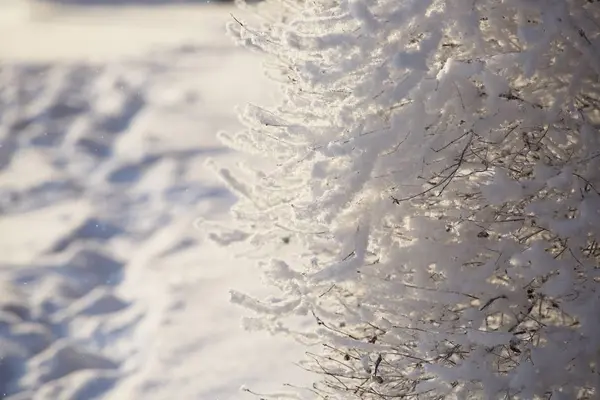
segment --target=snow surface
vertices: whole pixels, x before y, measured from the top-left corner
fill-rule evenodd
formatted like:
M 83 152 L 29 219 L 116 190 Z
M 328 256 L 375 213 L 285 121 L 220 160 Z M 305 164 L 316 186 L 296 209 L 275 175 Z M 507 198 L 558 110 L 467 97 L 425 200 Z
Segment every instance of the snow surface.
M 308 384 L 307 376 L 292 363 L 303 353 L 297 344 L 262 334 L 242 331 L 240 319 L 244 311 L 229 303 L 229 287 L 261 295 L 265 293 L 253 266 L 207 240 L 211 225 L 197 222 L 203 219 L 227 223 L 227 211 L 235 199 L 205 165 L 208 158 L 218 159 L 220 164 L 234 163 L 237 157 L 216 141 L 217 131 L 240 129 L 233 107 L 251 101 L 269 102 L 275 90 L 262 76 L 260 57 L 235 47 L 225 35 L 223 26 L 234 9 L 214 6 L 143 8 L 113 8 L 86 10 L 48 7 L 25 7 L 26 3 L 5 1 L 0 6 L 0 268 L 0 398 L 19 399 L 195 399 L 218 400 L 251 398 L 239 390 L 243 384 L 258 392 L 278 390 L 283 383 Z

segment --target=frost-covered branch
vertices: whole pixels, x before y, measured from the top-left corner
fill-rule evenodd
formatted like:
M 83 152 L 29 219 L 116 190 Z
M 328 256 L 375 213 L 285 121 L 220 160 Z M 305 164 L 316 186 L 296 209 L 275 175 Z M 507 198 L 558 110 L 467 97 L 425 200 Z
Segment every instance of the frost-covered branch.
M 237 149 L 271 161 L 255 170 L 223 171 L 222 175 L 242 199 L 234 208 L 241 229 L 259 249 L 285 235 L 302 249 L 294 253 L 269 247 L 263 267 L 267 280 L 280 289 L 286 302 L 239 301 L 259 314 L 256 325 L 273 332 L 293 334 L 324 346 L 322 354 L 311 354 L 304 366 L 324 376 L 314 389 L 327 399 L 505 399 L 589 399 L 599 397 L 600 305 L 600 132 L 600 9 L 596 3 L 582 0 L 373 0 L 314 0 L 305 2 L 283 20 L 272 21 L 259 31 L 233 20 L 229 31 L 242 42 L 271 56 L 273 77 L 282 82 L 285 98 L 274 110 L 251 106 L 242 117 L 248 129 L 222 139 Z M 311 327 L 294 328 L 289 319 L 314 316 Z

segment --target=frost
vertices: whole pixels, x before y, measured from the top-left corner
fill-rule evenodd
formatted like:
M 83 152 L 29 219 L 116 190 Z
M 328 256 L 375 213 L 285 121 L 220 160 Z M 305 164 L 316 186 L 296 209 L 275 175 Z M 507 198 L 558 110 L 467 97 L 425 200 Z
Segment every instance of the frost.
M 497 167 L 493 174 L 493 179 L 490 184 L 483 187 L 482 192 L 487 200 L 494 205 L 502 204 L 507 201 L 519 199 L 523 193 L 523 187 L 518 181 L 511 179 L 505 171 Z
M 428 71 L 427 61 L 424 55 L 418 52 L 401 52 L 394 57 L 394 64 L 397 68 L 402 69 L 424 71 Z
M 497 332 L 471 331 L 467 332 L 467 337 L 473 342 L 479 345 L 488 347 L 492 347 L 501 345 L 505 345 L 509 343 L 513 336 L 512 334 Z
M 567 294 L 573 287 L 574 282 L 573 277 L 569 274 L 567 270 L 563 270 L 557 274 L 550 277 L 546 283 L 542 286 L 542 290 L 545 295 L 550 296 L 554 298 L 563 296 Z
M 549 187 L 564 190 L 568 189 L 572 183 L 573 177 L 573 173 L 571 167 L 565 167 L 558 175 L 552 178 L 548 179 L 547 183 Z
M 349 9 L 352 16 L 356 19 L 361 22 L 362 26 L 370 33 L 376 32 L 378 25 L 377 21 L 373 15 L 370 11 L 365 2 L 360 0 L 349 0 Z
M 330 1 L 303 2 L 304 7 L 267 35 L 262 44 L 283 75 L 285 98 L 268 118 L 264 112 L 249 115 L 237 146 L 251 142 L 278 165 L 277 169 L 260 168 L 253 182 L 227 174 L 230 187 L 246 196 L 234 208 L 241 225 L 252 224 L 264 236 L 294 232 L 298 248 L 263 253 L 265 278 L 290 298 L 277 304 L 239 296 L 234 299 L 257 313 L 267 331 L 311 332 L 325 347 L 306 362 L 324 376 L 314 390 L 330 399 L 418 398 L 423 399 L 485 398 L 546 398 L 549 393 L 577 393 L 568 398 L 591 398 L 581 394 L 598 389 L 595 369 L 597 344 L 595 330 L 600 252 L 600 168 L 597 100 L 600 96 L 597 42 L 600 10 L 592 4 L 573 0 L 441 1 L 420 0 Z M 302 309 L 314 318 L 312 326 L 297 329 L 284 322 L 281 303 Z M 552 362 L 551 353 L 557 351 L 559 363 Z M 370 370 L 369 382 L 358 379 Z

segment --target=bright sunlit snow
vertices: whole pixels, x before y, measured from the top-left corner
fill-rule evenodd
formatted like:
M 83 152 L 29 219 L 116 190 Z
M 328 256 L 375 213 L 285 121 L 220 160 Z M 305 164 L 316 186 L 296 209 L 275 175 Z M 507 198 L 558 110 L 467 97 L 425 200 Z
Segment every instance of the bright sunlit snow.
M 208 241 L 209 225 L 197 222 L 202 218 L 226 223 L 227 211 L 235 199 L 204 164 L 210 158 L 218 158 L 221 164 L 235 163 L 236 157 L 216 140 L 217 131 L 239 129 L 234 107 L 252 101 L 269 102 L 276 89 L 262 76 L 261 57 L 235 47 L 224 33 L 224 24 L 236 10 L 227 6 L 124 7 L 81 9 L 30 6 L 20 1 L 3 1 L 0 6 L 0 249 L 0 395 L 12 400 L 165 399 L 234 400 L 251 396 L 239 391 L 242 384 L 259 392 L 279 389 L 282 383 L 306 384 L 302 371 L 292 363 L 302 353 L 295 343 L 241 330 L 242 311 L 229 303 L 229 288 L 258 293 L 264 292 L 253 266 Z

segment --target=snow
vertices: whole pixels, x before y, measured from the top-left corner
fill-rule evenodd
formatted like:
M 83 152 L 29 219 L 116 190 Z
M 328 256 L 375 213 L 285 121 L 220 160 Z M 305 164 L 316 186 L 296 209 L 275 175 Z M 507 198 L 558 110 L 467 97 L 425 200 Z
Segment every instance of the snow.
M 310 378 L 292 362 L 302 357 L 302 348 L 292 340 L 242 330 L 243 310 L 230 303 L 230 288 L 263 296 L 271 292 L 262 286 L 253 264 L 210 240 L 212 224 L 228 224 L 228 209 L 236 200 L 206 164 L 210 157 L 225 166 L 236 162 L 236 155 L 222 147 L 216 137 L 219 130 L 234 132 L 240 127 L 233 107 L 251 101 L 272 102 L 275 89 L 262 75 L 261 57 L 234 46 L 225 35 L 224 25 L 234 10 L 225 6 L 116 7 L 84 9 L 8 1 L 0 5 L 0 280 L 3 294 L 0 300 L 0 391 L 7 399 L 207 399 L 229 400 L 253 397 L 239 391 L 243 385 L 257 392 L 280 391 L 282 383 L 309 384 Z
M 261 50 L 271 62 L 273 74 L 283 81 L 285 97 L 277 107 L 249 109 L 245 131 L 226 137 L 228 145 L 247 153 L 250 161 L 259 153 L 278 168 L 248 163 L 238 170 L 216 164 L 229 187 L 243 196 L 233 207 L 237 221 L 226 236 L 253 243 L 266 280 L 285 293 L 274 300 L 236 290 L 233 299 L 257 314 L 251 325 L 268 331 L 287 332 L 324 344 L 305 364 L 323 373 L 313 388 L 327 399 L 436 398 L 543 398 L 562 391 L 565 398 L 597 398 L 598 303 L 598 220 L 599 176 L 597 105 L 580 99 L 598 99 L 597 58 L 599 8 L 573 0 L 558 1 L 550 8 L 541 0 L 443 1 L 351 0 L 302 2 L 306 7 L 285 22 L 264 27 L 228 25 L 239 42 Z M 301 248 L 294 254 L 282 254 L 266 246 L 284 235 Z M 318 322 L 299 328 L 287 320 L 309 314 Z M 370 364 L 376 357 L 383 360 L 378 369 Z M 364 376 L 366 367 L 374 369 L 372 377 Z M 380 327 L 383 318 L 395 329 Z

